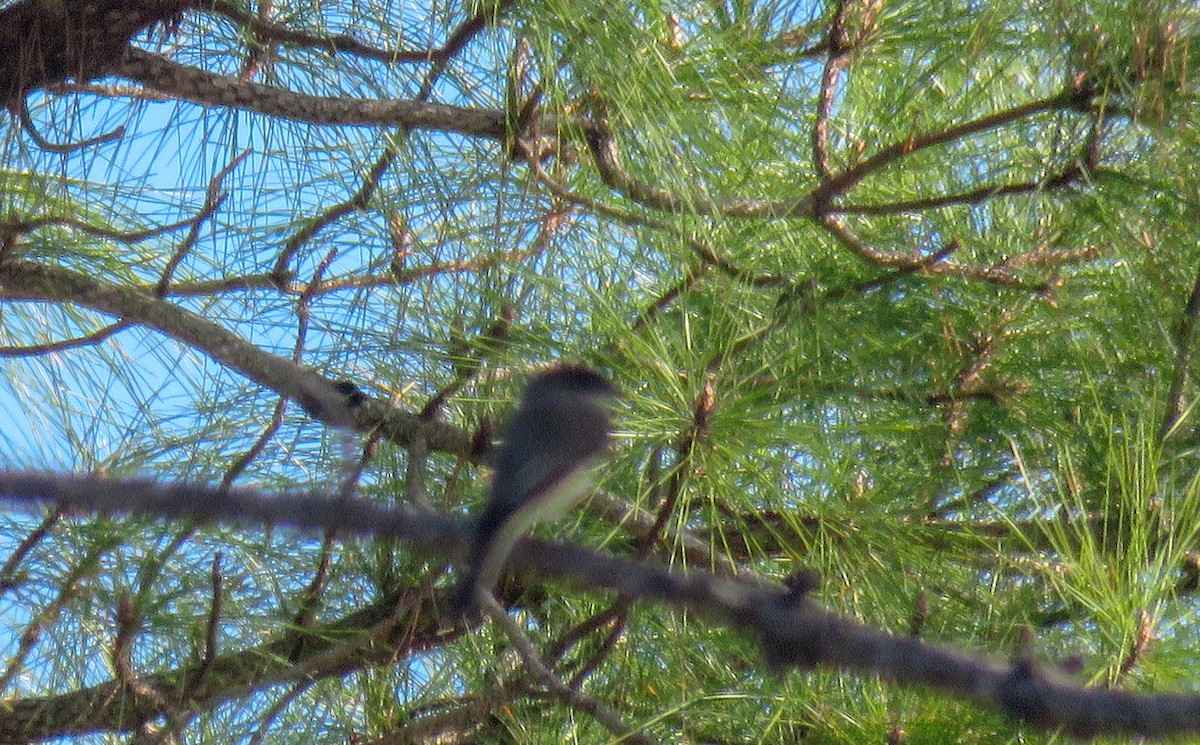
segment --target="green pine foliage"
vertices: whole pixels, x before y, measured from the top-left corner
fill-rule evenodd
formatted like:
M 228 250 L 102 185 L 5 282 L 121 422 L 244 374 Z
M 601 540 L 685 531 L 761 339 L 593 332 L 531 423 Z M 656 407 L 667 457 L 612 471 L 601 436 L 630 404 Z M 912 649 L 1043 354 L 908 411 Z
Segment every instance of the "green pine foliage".
M 442 397 L 433 417 L 469 437 L 496 431 L 536 366 L 564 358 L 600 368 L 622 388 L 613 453 L 596 474 L 602 495 L 662 519 L 653 541 L 594 502 L 537 534 L 678 568 L 780 580 L 803 568 L 820 574 L 813 601 L 856 622 L 998 662 L 1029 654 L 1065 681 L 1149 693 L 1199 693 L 1196 596 L 1200 564 L 1200 473 L 1196 330 L 1200 276 L 1200 13 L 1188 2 L 623 2 L 424 4 L 238 0 L 180 5 L 133 38 L 133 45 L 219 77 L 216 88 L 244 79 L 288 93 L 343 97 L 340 120 L 311 122 L 251 104 L 200 106 L 183 86 L 129 96 L 128 70 L 20 90 L 32 127 L 6 119 L 0 163 L 0 467 L 329 493 L 353 476 L 359 496 L 383 504 L 477 514 L 490 474 L 466 448 L 422 447 L 378 429 L 337 430 L 303 413 L 255 355 L 291 360 L 410 414 Z M 617 733 L 531 675 L 509 633 L 493 622 L 440 633 L 436 599 L 454 585 L 454 568 L 405 544 L 241 526 L 13 511 L 0 518 L 0 710 L 55 709 L 114 680 L 129 702 L 124 719 L 81 712 L 75 726 L 28 719 L 27 739 L 99 742 L 133 731 L 191 742 L 615 742 Z M 683 743 L 1026 742 L 1063 739 L 941 690 L 899 686 L 860 670 L 770 671 L 751 636 L 676 606 L 519 577 L 499 590 L 552 674 L 654 741 Z M 445 112 L 417 127 L 354 122 L 358 104 L 419 100 L 493 113 L 504 134 L 467 133 Z M 236 335 L 251 351 L 184 328 L 167 305 Z M 42 267 L 95 284 L 77 294 L 34 280 Z M 458 33 L 464 42 L 433 64 L 388 53 L 439 49 Z M 80 142 L 122 126 L 115 137 L 62 154 L 35 141 Z M 107 291 L 152 303 L 115 313 Z M 145 691 L 120 668 L 122 644 Z

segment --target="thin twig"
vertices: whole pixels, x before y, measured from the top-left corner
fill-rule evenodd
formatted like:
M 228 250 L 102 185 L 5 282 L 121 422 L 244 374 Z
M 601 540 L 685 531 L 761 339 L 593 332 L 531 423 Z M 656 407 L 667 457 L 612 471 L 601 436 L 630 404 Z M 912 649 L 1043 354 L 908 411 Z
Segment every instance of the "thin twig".
M 489 617 L 501 626 L 520 655 L 526 667 L 547 691 L 574 709 L 591 715 L 621 741 L 643 745 L 653 745 L 656 741 L 643 732 L 631 728 L 625 724 L 617 713 L 600 700 L 571 689 L 549 670 L 541 659 L 533 643 L 520 627 L 488 593 L 483 592 L 480 598 L 483 608 Z

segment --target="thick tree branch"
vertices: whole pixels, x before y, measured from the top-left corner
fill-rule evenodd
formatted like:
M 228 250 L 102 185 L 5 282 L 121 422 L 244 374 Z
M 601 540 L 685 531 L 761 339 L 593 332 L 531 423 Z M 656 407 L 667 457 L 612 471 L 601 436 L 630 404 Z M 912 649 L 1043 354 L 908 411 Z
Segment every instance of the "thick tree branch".
M 254 381 L 298 402 L 327 422 L 336 426 L 351 426 L 359 431 L 380 431 L 398 445 L 408 445 L 420 429 L 430 450 L 462 456 L 470 456 L 470 436 L 459 428 L 441 422 L 425 422 L 416 414 L 400 411 L 386 402 L 365 397 L 361 405 L 350 408 L 333 382 L 282 357 L 270 354 L 217 324 L 146 292 L 110 284 L 71 270 L 27 261 L 13 260 L 0 263 L 0 300 L 38 301 L 76 304 L 156 330 L 182 343 L 204 352 L 222 364 Z
M 468 136 L 503 141 L 507 132 L 505 114 L 502 110 L 480 109 L 416 101 L 388 99 L 367 100 L 356 97 L 317 96 L 240 80 L 176 63 L 130 46 L 111 72 L 177 98 L 205 106 L 233 107 L 274 117 L 313 124 L 331 125 L 389 126 L 457 133 Z
M 1141 735 L 1151 737 L 1200 732 L 1200 696 L 1177 694 L 1141 695 L 1116 690 L 1088 688 L 1061 680 L 1025 658 L 1008 665 L 876 630 L 849 618 L 821 609 L 799 590 L 784 591 L 777 585 L 753 578 L 725 579 L 702 571 L 674 572 L 662 567 L 609 556 L 575 545 L 525 539 L 511 557 L 514 569 L 530 576 L 567 581 L 585 588 L 608 590 L 630 600 L 653 600 L 674 605 L 741 629 L 760 641 L 767 664 L 775 669 L 824 667 L 873 676 L 908 685 L 920 685 L 1001 711 L 1041 730 L 1059 729 L 1076 737 Z M 251 491 L 0 471 L 0 500 L 26 505 L 54 504 L 67 510 L 262 524 L 350 535 L 386 537 L 407 542 L 420 554 L 445 557 L 462 554 L 471 533 L 469 522 L 424 511 L 387 509 L 359 500 L 333 500 L 324 495 L 269 495 Z M 82 691 L 50 698 L 9 701 L 10 714 L 0 721 L 0 742 L 13 741 L 14 731 L 27 739 L 33 731 L 49 736 L 133 725 L 154 713 L 122 710 L 125 693 L 117 682 Z M 344 655 L 331 652 L 291 677 L 347 669 Z M 177 672 L 144 677 L 144 682 L 166 695 L 188 678 Z M 429 643 L 438 636 L 425 609 L 420 637 Z M 263 665 L 274 655 L 241 662 L 256 667 L 255 679 L 264 675 Z M 48 717 L 64 715 L 69 710 L 69 719 L 48 723 Z

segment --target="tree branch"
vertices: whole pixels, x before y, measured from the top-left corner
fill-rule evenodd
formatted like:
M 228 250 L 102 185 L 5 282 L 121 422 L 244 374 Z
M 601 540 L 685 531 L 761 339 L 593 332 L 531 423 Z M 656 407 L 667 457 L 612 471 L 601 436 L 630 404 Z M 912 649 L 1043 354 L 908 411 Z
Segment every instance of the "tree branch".
M 824 667 L 877 677 L 906 685 L 920 685 L 1000 711 L 1041 730 L 1059 729 L 1073 736 L 1161 736 L 1200 732 L 1200 696 L 1177 694 L 1144 695 L 1075 685 L 1023 658 L 1007 665 L 871 628 L 850 618 L 821 609 L 802 592 L 786 592 L 777 585 L 754 577 L 723 578 L 696 569 L 687 573 L 601 554 L 575 545 L 527 539 L 519 543 L 511 559 L 515 570 L 534 577 L 568 581 L 583 588 L 608 590 L 630 600 L 653 600 L 674 605 L 742 630 L 759 640 L 767 665 L 775 669 Z M 324 495 L 264 494 L 247 490 L 221 490 L 202 486 L 0 471 L 0 499 L 26 505 L 53 503 L 67 510 L 262 524 L 350 535 L 387 537 L 407 542 L 420 554 L 444 557 L 462 555 L 471 534 L 470 522 L 424 511 L 386 509 L 361 500 L 333 500 Z M 76 713 L 72 717 L 73 729 L 46 731 L 44 725 L 48 712 L 63 711 L 67 701 L 86 695 L 97 707 L 107 683 L 84 692 L 9 702 L 10 712 L 0 723 L 0 742 L 10 741 L 14 731 L 28 738 L 31 731 L 59 734 L 101 730 L 100 716 L 107 716 L 108 726 L 130 726 L 113 711 L 95 713 L 84 730 Z M 171 687 L 150 675 L 144 681 L 161 692 Z M 327 672 L 346 663 L 339 657 L 320 667 Z M 120 688 L 104 693 L 120 705 Z M 81 700 L 69 707 L 70 712 L 86 711 Z
M 378 431 L 395 443 L 404 446 L 421 430 L 430 450 L 471 457 L 470 436 L 459 428 L 440 422 L 425 422 L 416 414 L 398 410 L 387 402 L 364 396 L 361 405 L 350 408 L 334 383 L 316 372 L 279 356 L 270 354 L 217 324 L 148 293 L 107 283 L 78 272 L 28 261 L 11 260 L 0 263 L 0 299 L 73 303 L 160 331 L 175 340 L 204 352 L 228 368 L 299 403 L 322 420 L 335 426 L 349 426 L 358 431 Z
M 356 97 L 333 97 L 312 95 L 249 82 L 183 65 L 129 46 L 121 61 L 114 65 L 111 72 L 177 98 L 201 105 L 236 108 L 274 117 L 313 124 L 333 125 L 396 126 L 412 129 L 434 130 L 503 141 L 507 133 L 505 113 L 500 110 L 471 108 L 418 101 L 387 99 L 366 100 Z

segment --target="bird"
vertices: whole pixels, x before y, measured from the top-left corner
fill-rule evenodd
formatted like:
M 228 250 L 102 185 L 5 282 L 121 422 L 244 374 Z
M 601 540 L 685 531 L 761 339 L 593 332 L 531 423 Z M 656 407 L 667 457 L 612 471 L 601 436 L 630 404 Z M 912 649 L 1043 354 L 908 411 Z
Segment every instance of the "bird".
M 451 611 L 464 617 L 476 613 L 482 593 L 492 591 L 516 542 L 537 522 L 556 518 L 585 496 L 590 485 L 590 472 L 608 446 L 611 428 L 611 408 L 619 393 L 615 385 L 600 373 L 579 364 L 559 364 L 536 375 L 526 384 L 517 409 L 507 425 L 496 456 L 492 481 L 484 510 L 475 525 L 462 580 L 451 601 Z

